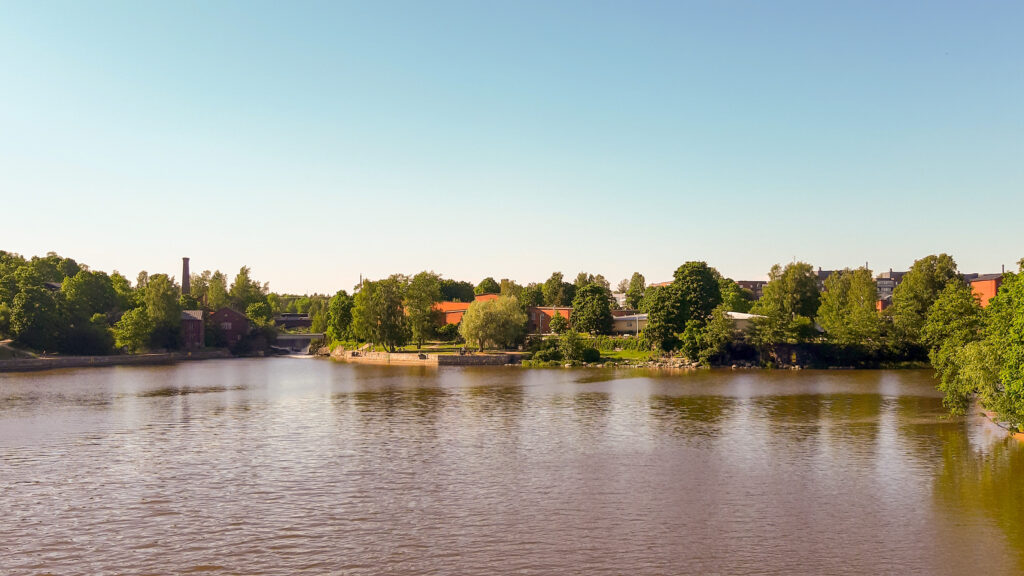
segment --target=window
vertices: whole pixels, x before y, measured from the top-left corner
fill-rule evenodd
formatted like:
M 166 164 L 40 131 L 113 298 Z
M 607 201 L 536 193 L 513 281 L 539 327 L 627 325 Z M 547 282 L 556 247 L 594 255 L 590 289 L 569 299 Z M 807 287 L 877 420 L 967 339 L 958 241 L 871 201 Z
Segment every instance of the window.
M 231 330 L 232 326 L 231 322 L 223 322 L 221 323 L 220 324 L 220 328 L 224 330 Z

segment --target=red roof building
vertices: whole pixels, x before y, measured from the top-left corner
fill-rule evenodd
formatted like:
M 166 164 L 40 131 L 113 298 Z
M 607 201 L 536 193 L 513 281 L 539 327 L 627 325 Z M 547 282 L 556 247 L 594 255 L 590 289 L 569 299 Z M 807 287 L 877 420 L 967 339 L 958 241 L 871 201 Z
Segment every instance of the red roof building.
M 473 302 L 454 302 L 447 301 L 434 303 L 434 309 L 440 311 L 442 318 L 442 324 L 459 324 L 463 316 Z M 485 294 L 474 297 L 474 302 L 496 300 L 501 295 L 497 294 Z
M 202 310 L 183 310 L 181 316 L 182 345 L 184 349 L 189 351 L 198 349 L 204 347 L 205 334 Z

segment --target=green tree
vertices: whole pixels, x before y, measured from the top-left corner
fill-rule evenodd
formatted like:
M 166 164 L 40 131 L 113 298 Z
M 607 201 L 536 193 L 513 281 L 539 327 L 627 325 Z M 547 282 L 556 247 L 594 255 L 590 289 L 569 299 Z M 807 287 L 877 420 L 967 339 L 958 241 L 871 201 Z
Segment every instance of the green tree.
M 463 281 L 457 281 L 449 279 L 441 279 L 440 286 L 443 301 L 468 302 L 472 302 L 475 296 L 474 287 L 471 283 Z
M 229 298 L 231 305 L 240 311 L 248 309 L 249 305 L 255 303 L 266 302 L 266 296 L 268 289 L 266 284 L 261 284 L 250 277 L 250 270 L 247 266 L 243 266 L 239 271 L 234 280 L 229 291 Z
M 435 335 L 435 330 L 439 322 L 439 313 L 433 306 L 441 300 L 440 277 L 432 272 L 424 271 L 413 276 L 405 292 L 405 308 L 412 337 L 418 348 L 421 348 L 424 342 Z
M 690 320 L 681 336 L 681 349 L 684 355 L 691 361 L 705 366 L 709 366 L 726 357 L 729 344 L 737 339 L 737 333 L 732 319 L 726 314 L 731 311 L 723 304 L 712 310 L 707 322 L 703 324 L 695 320 Z
M 561 272 L 555 272 L 551 276 L 542 286 L 542 290 L 544 297 L 544 304 L 547 306 L 569 306 L 575 297 L 576 287 L 570 283 L 564 282 L 563 276 Z
M 493 300 L 475 302 L 468 308 L 459 326 L 459 332 L 466 341 L 476 343 L 481 351 L 491 345 L 506 348 L 518 343 L 525 333 L 527 317 L 514 297 L 500 297 Z
M 310 304 L 308 311 L 311 321 L 311 331 L 318 333 L 322 333 L 326 332 L 328 324 L 328 308 L 329 302 L 324 295 L 314 295 L 310 300 Z
M 544 299 L 543 286 L 540 284 L 534 283 L 530 283 L 523 289 L 520 304 L 525 307 L 538 306 L 544 306 Z
M 26 286 L 13 299 L 10 315 L 10 330 L 16 341 L 30 348 L 46 351 L 54 351 L 58 349 L 60 331 L 65 324 L 59 313 L 58 304 L 46 289 L 35 286 Z
M 975 345 L 977 359 L 970 363 L 970 370 L 975 376 L 974 380 L 982 391 L 982 401 L 988 407 L 998 412 L 1003 420 L 1011 422 L 1024 432 L 1024 260 L 1022 260 L 1019 272 L 1004 274 L 1003 282 L 996 296 L 985 310 L 988 320 L 984 333 L 984 347 L 980 349 Z
M 719 286 L 723 304 L 727 311 L 745 313 L 749 312 L 754 304 L 754 294 L 748 290 L 743 288 L 731 278 L 719 277 Z
M 206 304 L 209 309 L 215 311 L 230 305 L 230 297 L 228 291 L 226 275 L 218 270 L 212 274 L 208 283 Z
M 569 323 L 567 319 L 560 314 L 556 313 L 552 317 L 549 323 L 549 327 L 550 331 L 556 334 L 562 334 L 569 329 Z
M 610 294 L 608 289 L 597 283 L 591 283 L 578 288 L 572 304 L 573 308 L 572 314 L 574 330 L 596 334 L 610 334 L 613 323 L 610 304 Z
M 121 318 L 114 326 L 115 345 L 119 348 L 123 348 L 132 354 L 142 350 L 146 347 L 154 328 L 154 326 L 147 313 L 145 308 L 135 308 L 124 313 Z
M 855 270 L 845 269 L 832 274 L 825 280 L 825 290 L 821 297 L 821 301 L 817 315 L 817 319 L 830 341 L 845 347 L 859 347 L 870 351 L 880 348 L 881 322 L 876 306 L 877 298 L 877 289 L 871 271 L 862 267 Z
M 474 289 L 474 295 L 493 294 L 500 293 L 501 288 L 498 282 L 492 277 L 487 277 L 480 282 Z
M 718 280 L 719 275 L 715 269 L 708 266 L 705 262 L 692 261 L 684 264 L 675 271 L 672 285 L 674 293 L 679 300 L 678 304 L 680 316 L 677 326 L 682 327 L 691 320 L 696 321 L 702 326 L 706 323 L 713 309 L 719 305 L 722 301 Z
M 635 309 L 639 309 L 642 303 L 646 287 L 645 279 L 643 275 L 638 272 L 634 272 L 631 277 L 626 292 L 626 303 L 629 308 Z
M 74 276 L 65 278 L 62 284 L 62 291 L 70 323 L 88 322 L 94 314 L 106 314 L 113 313 L 118 307 L 118 295 L 113 286 L 112 279 L 102 272 L 93 272 L 86 270 L 81 270 Z
M 763 347 L 785 342 L 793 343 L 805 340 L 813 336 L 814 330 L 813 319 L 819 307 L 820 298 L 816 273 L 811 265 L 803 262 L 794 262 L 783 268 L 778 265 L 773 266 L 769 274 L 769 282 L 765 285 L 762 297 L 754 306 L 751 311 L 764 317 L 755 320 L 753 335 L 755 342 Z
M 924 346 L 921 336 L 921 331 L 926 321 L 928 311 L 945 287 L 951 283 L 962 283 L 956 264 L 952 257 L 946 254 L 932 255 L 916 261 L 894 291 L 890 314 L 895 328 L 905 342 L 914 345 Z
M 926 321 L 921 330 L 922 343 L 928 347 L 929 359 L 940 381 L 939 388 L 944 394 L 944 404 L 955 414 L 964 414 L 977 390 L 974 382 L 965 374 L 961 374 L 965 364 L 962 355 L 968 345 L 981 340 L 984 321 L 982 308 L 969 287 L 959 282 L 950 282 L 942 290 L 929 310 Z M 969 353 L 974 354 L 978 350 L 973 350 Z
M 273 325 L 273 316 L 269 305 L 265 302 L 252 302 L 246 309 L 246 316 L 253 325 L 261 328 Z
M 148 277 L 147 284 L 143 292 L 143 300 L 147 315 L 153 326 L 150 342 L 152 348 L 177 349 L 181 341 L 181 310 L 179 302 L 180 287 L 168 276 L 164 274 L 155 274 Z
M 391 352 L 408 341 L 409 331 L 403 306 L 405 285 L 404 276 L 393 275 L 389 278 L 377 281 L 364 281 L 361 288 L 354 298 L 352 327 L 356 336 L 375 345 L 383 345 Z
M 115 270 L 110 277 L 112 287 L 116 295 L 117 305 L 117 310 L 123 311 L 140 306 L 139 298 L 128 279 Z
M 344 290 L 340 290 L 329 300 L 328 311 L 327 329 L 326 334 L 329 341 L 333 342 L 347 340 L 349 336 L 349 331 L 352 320 L 352 316 L 353 298 Z
M 679 307 L 679 298 L 676 296 L 674 286 L 648 287 L 642 303 L 642 308 L 648 315 L 648 323 L 643 332 L 644 337 L 653 347 L 666 352 L 675 349 L 679 342 L 677 336 L 677 323 L 680 316 Z

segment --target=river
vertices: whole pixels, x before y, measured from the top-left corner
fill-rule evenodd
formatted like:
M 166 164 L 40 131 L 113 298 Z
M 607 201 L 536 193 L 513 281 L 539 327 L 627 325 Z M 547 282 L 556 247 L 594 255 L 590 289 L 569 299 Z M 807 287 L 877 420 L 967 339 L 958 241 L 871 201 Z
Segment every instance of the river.
M 192 362 L 170 366 L 93 368 L 0 376 L 0 574 L 483 574 L 1024 574 L 1024 445 L 1008 440 L 982 418 L 946 418 L 929 371 L 703 371 L 676 374 L 600 369 L 410 368 L 340 364 L 324 360 L 278 358 Z

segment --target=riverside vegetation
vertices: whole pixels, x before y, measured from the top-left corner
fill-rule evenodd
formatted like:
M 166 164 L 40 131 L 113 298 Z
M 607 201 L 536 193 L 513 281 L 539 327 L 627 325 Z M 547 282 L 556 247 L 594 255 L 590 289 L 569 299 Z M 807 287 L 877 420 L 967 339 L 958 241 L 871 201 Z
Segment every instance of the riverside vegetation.
M 667 285 L 649 286 L 639 272 L 617 284 L 628 306 L 648 314 L 648 325 L 638 336 L 610 337 L 614 300 L 609 282 L 601 275 L 581 273 L 570 283 L 557 271 L 544 282 L 521 285 L 513 281 L 487 278 L 477 284 L 443 278 L 430 271 L 363 281 L 351 295 L 342 289 L 332 296 L 278 294 L 251 278 L 249 269 L 243 266 L 230 285 L 221 271 L 192 274 L 190 294 L 182 294 L 172 275 L 139 273 L 134 285 L 117 271 L 109 275 L 55 254 L 29 258 L 0 250 L 0 335 L 27 349 L 75 354 L 103 354 L 178 349 L 181 344 L 180 317 L 182 309 L 215 310 L 227 305 L 245 313 L 255 328 L 236 353 L 274 338 L 273 316 L 285 312 L 309 313 L 313 331 L 326 333 L 324 345 L 373 345 L 395 353 L 409 345 L 452 351 L 461 347 L 523 350 L 528 367 L 666 358 L 692 365 L 717 365 L 890 367 L 931 362 L 949 410 L 962 414 L 975 398 L 1018 429 L 1024 419 L 1024 288 L 1019 273 L 1006 273 L 998 294 L 986 308 L 973 295 L 950 255 L 931 255 L 916 261 L 894 292 L 892 306 L 881 312 L 876 309 L 877 294 L 871 271 L 863 267 L 838 271 L 829 276 L 821 291 L 812 265 L 801 262 L 772 266 L 760 300 L 704 262 L 693 261 L 680 265 Z M 570 321 L 556 315 L 550 324 L 552 335 L 527 335 L 527 310 L 531 306 L 572 306 Z M 443 325 L 434 304 L 441 301 L 472 302 L 459 325 Z M 754 313 L 749 330 L 737 330 L 728 312 Z M 224 345 L 216 326 L 206 325 L 208 346 Z M 472 301 L 479 294 L 499 294 L 497 299 Z

